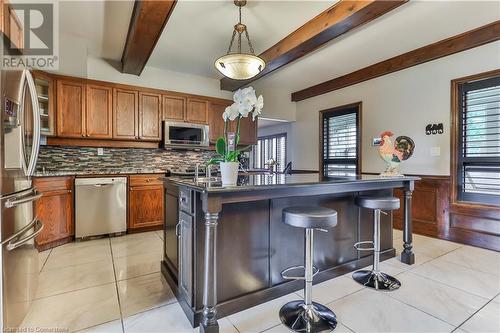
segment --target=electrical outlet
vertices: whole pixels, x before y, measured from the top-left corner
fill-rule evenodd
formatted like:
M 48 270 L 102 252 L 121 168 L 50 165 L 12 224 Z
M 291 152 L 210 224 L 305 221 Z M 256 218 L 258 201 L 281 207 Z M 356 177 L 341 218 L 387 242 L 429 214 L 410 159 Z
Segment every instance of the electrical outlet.
M 100 156 L 104 155 L 104 149 L 102 148 L 98 148 L 97 151 L 97 155 Z
M 440 156 L 441 154 L 440 147 L 431 147 L 430 150 L 430 155 L 434 157 Z

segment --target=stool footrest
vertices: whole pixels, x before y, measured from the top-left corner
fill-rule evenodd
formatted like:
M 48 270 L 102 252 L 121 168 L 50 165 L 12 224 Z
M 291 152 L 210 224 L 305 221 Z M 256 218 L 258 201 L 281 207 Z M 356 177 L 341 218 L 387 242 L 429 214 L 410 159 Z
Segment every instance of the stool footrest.
M 286 269 L 281 272 L 281 275 L 283 279 L 292 280 L 305 280 L 305 267 L 303 266 L 293 266 Z M 290 271 L 297 270 L 301 269 L 304 273 L 304 275 L 287 275 Z M 313 266 L 313 278 L 319 271 L 319 269 L 317 267 Z
M 358 251 L 374 251 L 375 249 L 374 247 L 368 248 L 363 246 L 367 244 L 374 246 L 374 242 L 372 241 L 361 241 L 354 244 L 354 248 Z

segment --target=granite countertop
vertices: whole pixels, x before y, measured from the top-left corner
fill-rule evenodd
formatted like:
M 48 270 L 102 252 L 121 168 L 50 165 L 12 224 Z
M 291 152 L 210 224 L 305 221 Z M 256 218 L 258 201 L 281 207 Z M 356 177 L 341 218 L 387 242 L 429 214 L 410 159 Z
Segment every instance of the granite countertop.
M 147 168 L 108 168 L 110 169 L 102 168 L 104 169 L 74 170 L 57 170 L 41 171 L 37 170 L 34 175 L 36 177 L 43 177 L 66 176 L 80 176 L 103 175 L 112 175 L 135 174 L 163 174 L 171 172 L 169 169 Z
M 366 175 L 364 174 L 355 176 L 331 177 L 327 179 L 320 179 L 320 174 L 295 174 L 291 175 L 277 174 L 251 174 L 238 177 L 238 184 L 235 186 L 222 186 L 221 181 L 203 182 L 196 183 L 193 179 L 189 179 L 176 177 L 170 177 L 164 181 L 169 182 L 179 186 L 186 186 L 202 192 L 233 192 L 259 190 L 273 189 L 290 187 L 313 186 L 318 186 L 327 184 L 338 185 L 345 184 L 371 183 L 382 183 L 402 181 L 415 181 L 421 178 L 412 176 L 390 177 L 384 177 L 376 175 Z

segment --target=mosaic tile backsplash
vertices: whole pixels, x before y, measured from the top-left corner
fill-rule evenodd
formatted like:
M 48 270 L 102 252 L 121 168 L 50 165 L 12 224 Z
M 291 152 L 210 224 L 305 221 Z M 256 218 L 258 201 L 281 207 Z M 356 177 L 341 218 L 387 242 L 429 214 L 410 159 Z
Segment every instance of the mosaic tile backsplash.
M 164 173 L 176 166 L 194 165 L 197 163 L 206 163 L 212 156 L 214 152 L 208 151 L 174 150 L 154 149 L 122 148 L 104 148 L 104 155 L 98 156 L 98 148 L 76 147 L 41 146 L 37 165 L 36 176 L 92 174 L 111 174 L 134 173 Z

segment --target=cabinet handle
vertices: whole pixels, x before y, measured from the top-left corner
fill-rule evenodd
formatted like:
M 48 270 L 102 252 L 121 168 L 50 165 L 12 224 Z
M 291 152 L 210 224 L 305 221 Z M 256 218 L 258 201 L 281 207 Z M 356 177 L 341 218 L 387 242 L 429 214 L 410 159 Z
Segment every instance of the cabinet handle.
M 176 237 L 178 237 L 179 239 L 180 235 L 180 227 L 179 229 L 180 225 L 180 223 L 179 221 L 177 225 L 176 223 L 175 230 Z
M 146 182 L 150 182 L 152 180 L 148 178 L 147 180 L 146 178 Z

